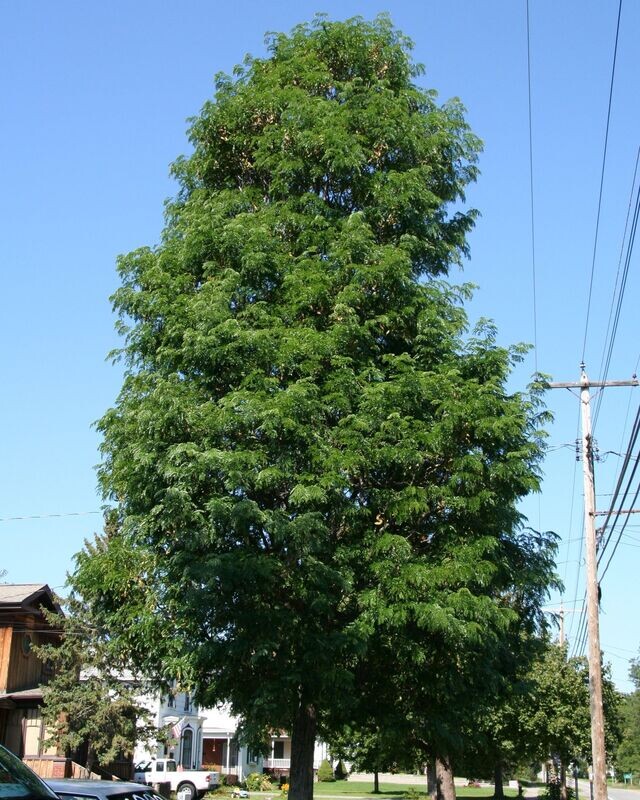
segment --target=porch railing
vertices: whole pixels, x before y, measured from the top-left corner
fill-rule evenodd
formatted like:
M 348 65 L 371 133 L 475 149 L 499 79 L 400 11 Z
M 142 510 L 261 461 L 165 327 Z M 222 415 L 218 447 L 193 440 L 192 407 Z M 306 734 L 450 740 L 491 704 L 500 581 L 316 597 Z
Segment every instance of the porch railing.
M 266 758 L 265 761 L 265 766 L 270 769 L 290 769 L 290 758 Z

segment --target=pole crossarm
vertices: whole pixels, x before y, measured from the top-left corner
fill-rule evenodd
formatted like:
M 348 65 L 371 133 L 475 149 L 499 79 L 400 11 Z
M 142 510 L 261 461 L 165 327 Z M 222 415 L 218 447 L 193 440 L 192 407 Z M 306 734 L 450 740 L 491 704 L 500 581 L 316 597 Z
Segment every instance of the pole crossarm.
M 622 509 L 615 512 L 616 515 L 631 514 L 635 514 L 640 513 L 640 509 L 630 509 L 626 510 Z M 609 515 L 612 511 L 593 511 L 594 516 L 604 516 Z
M 575 388 L 595 388 L 618 387 L 636 387 L 640 384 L 637 378 L 625 381 L 598 381 L 576 382 L 557 382 L 547 383 L 546 386 L 551 389 L 562 388 L 570 389 Z

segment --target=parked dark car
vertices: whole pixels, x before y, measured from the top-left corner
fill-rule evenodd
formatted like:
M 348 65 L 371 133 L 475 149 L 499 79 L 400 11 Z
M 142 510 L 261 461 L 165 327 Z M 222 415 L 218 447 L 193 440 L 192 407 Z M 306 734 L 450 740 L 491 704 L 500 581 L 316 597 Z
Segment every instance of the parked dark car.
M 66 779 L 47 779 L 46 784 L 62 800 L 165 800 L 149 787 L 138 783 L 114 781 Z
M 0 800 L 4 798 L 11 798 L 11 800 L 56 800 L 56 795 L 39 777 L 16 756 L 0 744 Z

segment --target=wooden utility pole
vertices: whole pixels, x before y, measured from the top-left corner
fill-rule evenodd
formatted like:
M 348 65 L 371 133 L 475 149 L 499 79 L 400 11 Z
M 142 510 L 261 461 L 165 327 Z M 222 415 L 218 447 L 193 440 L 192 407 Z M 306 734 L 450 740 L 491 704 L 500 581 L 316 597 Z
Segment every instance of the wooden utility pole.
M 590 711 L 591 717 L 593 782 L 595 800 L 607 800 L 606 771 L 606 759 L 602 694 L 601 654 L 599 630 L 599 608 L 596 545 L 594 465 L 593 440 L 591 427 L 590 389 L 584 366 L 581 373 L 581 409 L 585 536 L 588 640 L 589 656 Z
M 553 383 L 548 385 L 552 388 L 580 389 L 582 441 L 586 566 L 587 622 L 589 653 L 589 678 L 592 752 L 593 796 L 594 800 L 607 800 L 606 765 L 602 687 L 601 653 L 599 631 L 599 588 L 597 574 L 597 547 L 595 521 L 596 515 L 594 473 L 594 452 L 591 426 L 590 387 L 603 388 L 613 386 L 637 386 L 638 382 L 635 378 L 631 381 L 589 382 L 584 364 L 580 364 L 581 374 L 579 383 Z

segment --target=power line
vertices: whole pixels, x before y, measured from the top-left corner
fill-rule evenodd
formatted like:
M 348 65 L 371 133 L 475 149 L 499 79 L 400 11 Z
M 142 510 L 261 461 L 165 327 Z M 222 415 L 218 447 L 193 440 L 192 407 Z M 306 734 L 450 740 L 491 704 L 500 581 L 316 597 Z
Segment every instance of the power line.
M 587 625 L 586 602 L 586 591 L 583 597 L 581 610 L 579 620 L 578 630 L 576 635 L 576 639 L 573 651 L 573 656 L 579 656 L 583 654 L 587 638 Z
M 582 360 L 584 363 L 591 306 L 598 238 L 602 199 L 608 142 L 613 90 L 616 64 L 622 4 L 622 0 L 619 0 L 619 4 L 614 49 L 609 94 L 607 115 L 601 172 L 598 202 L 592 260 L 588 296 L 584 335 L 582 353 Z
M 622 264 L 624 252 L 625 242 L 627 242 L 627 235 L 633 202 L 633 196 L 637 178 L 638 168 L 640 161 L 640 146 L 637 152 L 633 176 L 632 180 L 626 217 L 616 275 L 605 337 L 605 343 L 601 359 L 600 370 L 601 379 L 604 381 L 608 372 L 609 363 L 607 363 L 606 372 L 604 366 L 606 357 L 605 353 L 610 334 L 616 294 L 618 289 L 620 272 Z M 598 398 L 594 419 L 594 429 L 598 418 L 603 392 Z M 611 337 L 615 340 L 615 332 Z M 638 204 L 636 200 L 636 209 Z
M 0 523 L 16 521 L 42 519 L 74 517 L 93 515 L 99 515 L 103 514 L 103 511 L 83 511 L 79 512 L 50 513 L 35 515 L 24 515 L 0 518 Z
M 602 380 L 605 381 L 608 374 L 615 342 L 628 278 L 631 259 L 633 251 L 640 213 L 640 184 L 637 191 L 634 213 L 631 226 L 631 230 L 627 244 L 627 249 L 623 271 L 618 294 L 611 333 L 609 337 L 608 346 L 605 342 L 606 357 L 603 350 L 603 355 L 604 367 Z M 602 392 L 598 399 L 595 414 L 596 422 L 602 401 Z
M 611 503 L 603 524 L 600 528 L 600 535 L 602 538 L 613 515 L 631 459 L 631 455 L 640 434 L 640 405 L 639 405 L 633 425 L 624 460 L 619 473 L 618 478 Z M 622 496 L 608 536 L 600 549 L 600 553 L 598 557 L 598 565 L 600 565 L 609 544 L 617 522 L 624 507 L 639 462 L 635 459 L 635 464 L 623 495 Z M 628 515 L 625 524 L 625 528 L 628 521 Z
M 615 553 L 620 543 L 622 535 L 628 523 L 629 516 L 627 515 L 622 526 L 612 552 L 603 571 L 602 570 L 600 581 L 604 578 Z M 634 507 L 640 493 L 640 482 L 635 493 L 632 503 Z M 637 467 L 637 463 L 633 473 L 634 475 Z
M 577 460 L 574 460 L 574 465 L 571 496 L 571 504 L 569 522 L 569 531 L 570 537 L 573 530 L 573 520 L 576 489 L 577 467 Z M 579 587 L 580 575 L 580 571 L 582 560 L 582 551 L 584 540 L 584 536 L 580 535 L 579 540 L 580 544 L 578 558 L 578 566 L 576 572 L 575 589 L 574 593 L 573 604 L 577 604 L 577 598 Z M 578 408 L 576 427 L 576 433 L 575 440 L 578 441 L 580 434 L 580 411 Z M 573 631 L 575 616 L 572 616 L 568 635 L 570 637 Z M 584 519 L 582 515 L 581 522 L 581 528 L 584 528 Z M 568 571 L 568 567 L 565 571 L 565 578 Z
M 531 79 L 530 17 L 529 8 L 529 0 L 526 1 L 527 59 L 528 95 L 528 112 L 529 146 L 531 226 L 532 268 L 532 284 L 533 318 L 534 358 L 534 368 L 536 375 L 538 372 L 537 311 L 536 280 L 535 235 L 534 194 L 533 161 L 532 124 L 532 102 Z

